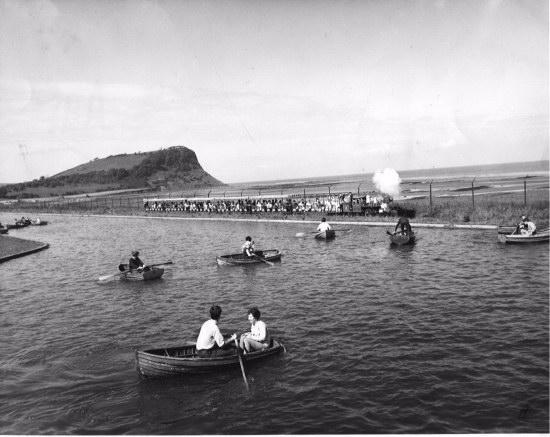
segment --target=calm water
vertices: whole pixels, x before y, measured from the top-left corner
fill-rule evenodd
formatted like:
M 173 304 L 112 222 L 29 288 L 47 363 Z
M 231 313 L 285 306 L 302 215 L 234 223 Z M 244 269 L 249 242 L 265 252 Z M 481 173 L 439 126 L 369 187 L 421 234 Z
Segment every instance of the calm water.
M 50 225 L 9 232 L 13 235 L 51 243 L 48 250 L 0 265 L 0 335 L 1 341 L 0 432 L 4 434 L 33 433 L 247 434 L 270 433 L 413 433 L 548 432 L 549 351 L 549 260 L 547 243 L 523 248 L 497 244 L 496 231 L 418 230 L 418 242 L 413 248 L 391 249 L 383 228 L 356 227 L 329 243 L 294 236 L 313 229 L 311 224 L 209 222 L 176 220 L 49 216 Z M 247 395 L 239 369 L 219 375 L 159 380 L 140 378 L 135 369 L 134 351 L 139 348 L 173 345 L 195 338 L 212 302 L 222 305 L 221 329 L 228 333 L 247 329 L 246 309 L 251 305 L 259 306 L 272 333 L 285 344 L 287 354 L 247 369 L 251 390 Z M 162 280 L 147 283 L 97 282 L 97 277 L 114 272 L 132 248 L 139 248 L 146 263 L 174 260 L 175 264 Z M 245 235 L 252 235 L 258 247 L 283 249 L 283 261 L 272 267 L 262 264 L 249 268 L 216 266 L 215 256 L 238 251 Z M 13 217 L 1 216 L 0 222 L 12 222 Z

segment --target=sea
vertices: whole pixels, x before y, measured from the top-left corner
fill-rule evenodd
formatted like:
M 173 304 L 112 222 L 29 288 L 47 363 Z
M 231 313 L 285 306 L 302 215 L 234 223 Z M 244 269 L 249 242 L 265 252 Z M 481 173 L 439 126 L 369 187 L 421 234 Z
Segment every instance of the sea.
M 418 229 L 416 245 L 392 247 L 384 228 L 341 223 L 335 241 L 317 241 L 310 234 L 317 224 L 291 220 L 275 222 L 213 220 L 179 217 L 116 217 L 85 215 L 53 214 L 40 216 L 49 224 L 10 231 L 11 236 L 50 243 L 49 249 L 0 264 L 0 434 L 244 434 L 380 434 L 549 433 L 549 243 L 520 246 L 499 244 L 496 230 Z M 245 363 L 248 391 L 239 368 L 206 375 L 146 379 L 136 371 L 136 350 L 175 346 L 195 340 L 212 304 L 223 307 L 219 327 L 226 334 L 248 330 L 247 308 L 257 306 L 273 337 L 285 345 L 285 352 L 261 363 Z M 147 264 L 172 261 L 161 279 L 147 282 L 99 281 L 99 276 L 115 274 L 134 248 Z M 219 267 L 215 256 L 239 252 L 246 235 L 252 236 L 258 249 L 278 249 L 284 254 L 278 264 Z M 0 212 L 0 221 L 5 223 L 24 213 Z

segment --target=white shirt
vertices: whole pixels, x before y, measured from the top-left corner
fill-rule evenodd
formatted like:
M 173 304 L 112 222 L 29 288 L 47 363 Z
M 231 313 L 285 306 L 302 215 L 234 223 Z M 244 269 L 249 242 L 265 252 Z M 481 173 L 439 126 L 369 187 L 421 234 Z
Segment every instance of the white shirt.
M 267 336 L 267 330 L 266 325 L 263 321 L 259 320 L 258 320 L 253 324 L 251 326 L 251 331 L 250 338 L 251 338 L 257 341 L 265 341 Z
M 317 230 L 317 231 L 322 232 L 326 231 L 331 229 L 331 226 L 326 222 L 322 222 L 318 225 Z
M 211 319 L 203 323 L 198 337 L 196 343 L 196 350 L 204 350 L 211 349 L 217 343 L 218 347 L 222 347 L 224 343 L 223 335 L 221 333 L 217 325 L 217 320 Z

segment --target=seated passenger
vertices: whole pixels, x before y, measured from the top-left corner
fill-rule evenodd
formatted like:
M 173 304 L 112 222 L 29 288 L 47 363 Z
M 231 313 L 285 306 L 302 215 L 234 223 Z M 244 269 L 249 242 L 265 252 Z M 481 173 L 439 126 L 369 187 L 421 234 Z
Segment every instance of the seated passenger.
M 248 319 L 251 324 L 251 330 L 241 335 L 239 344 L 241 349 L 246 353 L 264 349 L 269 347 L 270 340 L 266 324 L 260 320 L 261 313 L 257 307 L 251 307 L 248 312 Z

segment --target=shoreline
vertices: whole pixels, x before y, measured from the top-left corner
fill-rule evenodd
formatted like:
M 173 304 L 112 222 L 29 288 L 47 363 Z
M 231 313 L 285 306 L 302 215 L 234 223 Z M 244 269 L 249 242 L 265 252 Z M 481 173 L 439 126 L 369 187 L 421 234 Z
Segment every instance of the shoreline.
M 45 249 L 49 247 L 49 243 L 44 243 L 32 240 L 24 239 L 17 237 L 2 235 L 0 238 L 0 263 L 24 256 L 32 254 Z
M 242 217 L 238 218 L 220 214 L 213 217 L 207 217 L 196 214 L 192 216 L 172 215 L 126 214 L 100 214 L 71 212 L 69 213 L 43 213 L 42 216 L 60 216 L 83 217 L 111 218 L 128 219 L 147 219 L 180 220 L 217 221 L 240 222 L 280 223 L 299 224 L 318 224 L 320 220 L 314 217 L 297 219 L 281 218 Z M 411 225 L 415 228 L 465 229 L 480 230 L 497 230 L 500 225 L 488 224 L 466 224 L 444 223 L 431 223 L 417 222 L 411 219 Z M 333 224 L 355 226 L 388 227 L 394 227 L 398 217 L 392 217 L 390 219 L 374 221 L 360 220 L 345 220 L 349 217 L 335 216 L 328 216 L 327 221 Z

